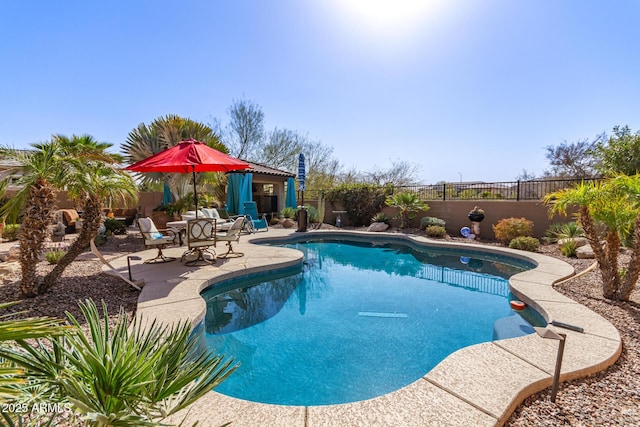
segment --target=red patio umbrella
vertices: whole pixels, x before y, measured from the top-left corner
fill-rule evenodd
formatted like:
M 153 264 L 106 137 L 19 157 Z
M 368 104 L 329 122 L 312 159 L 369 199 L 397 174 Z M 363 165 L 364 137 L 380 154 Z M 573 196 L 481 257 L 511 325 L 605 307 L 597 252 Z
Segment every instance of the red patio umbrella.
M 135 163 L 124 169 L 135 172 L 193 173 L 194 195 L 196 215 L 198 210 L 196 186 L 196 172 L 226 172 L 250 168 L 249 164 L 212 148 L 201 142 L 192 139 L 188 139 L 181 142 L 176 145 L 145 159 Z

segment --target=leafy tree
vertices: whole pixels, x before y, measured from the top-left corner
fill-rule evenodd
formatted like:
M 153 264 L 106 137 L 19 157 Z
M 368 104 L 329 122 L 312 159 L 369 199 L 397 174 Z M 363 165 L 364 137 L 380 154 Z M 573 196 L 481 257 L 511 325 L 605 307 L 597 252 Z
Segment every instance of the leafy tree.
M 544 200 L 549 206 L 551 213 L 567 213 L 569 206 L 578 206 L 579 221 L 599 263 L 603 284 L 603 296 L 608 299 L 627 301 L 637 282 L 640 275 L 640 175 L 627 176 L 620 175 L 599 183 L 582 183 L 573 188 L 561 190 L 547 195 Z M 620 266 L 619 253 L 621 242 L 630 239 L 631 257 L 627 264 Z
M 383 208 L 386 197 L 392 193 L 392 187 L 382 187 L 364 183 L 354 183 L 352 184 L 342 184 L 335 187 L 328 191 L 326 196 L 327 200 L 334 201 L 340 203 L 347 213 L 347 215 L 354 226 L 368 225 L 371 218 Z
M 11 172 L 2 182 L 4 187 L 13 177 L 18 176 L 17 184 L 20 188 L 14 197 L 9 200 L 0 210 L 0 216 L 7 218 L 11 222 L 15 222 L 19 214 L 22 219 L 18 240 L 20 245 L 19 261 L 21 269 L 20 289 L 23 296 L 34 297 L 42 290 L 36 272 L 36 267 L 46 239 L 49 232 L 48 226 L 53 223 L 56 210 L 56 196 L 71 163 L 69 158 L 64 157 L 62 148 L 58 140 L 54 139 L 52 141 L 40 144 L 32 144 L 33 150 L 18 150 L 4 147 L 1 151 L 3 158 L 15 161 L 20 165 L 18 169 Z
M 598 169 L 602 174 L 609 176 L 614 176 L 618 174 L 633 175 L 640 173 L 640 131 L 633 134 L 628 126 L 621 127 L 617 126 L 613 128 L 613 137 L 600 139 L 592 151 L 593 155 L 599 160 Z
M 404 228 L 408 226 L 409 220 L 413 219 L 418 211 L 427 211 L 429 208 L 419 197 L 415 192 L 400 192 L 389 196 L 386 200 L 387 205 L 397 208 L 399 211 L 397 216 L 400 220 L 400 228 Z
M 260 105 L 252 101 L 243 98 L 239 100 L 233 100 L 231 105 L 227 110 L 229 117 L 229 122 L 224 133 L 225 141 L 229 147 L 232 155 L 242 159 L 253 160 L 259 151 L 265 137 L 264 124 L 264 114 Z
M 407 186 L 417 185 L 419 183 L 418 174 L 421 168 L 419 165 L 398 159 L 392 162 L 392 166 L 387 169 L 376 168 L 369 172 L 365 172 L 364 176 L 365 181 L 375 184 L 380 185 Z
M 604 134 L 597 136 L 593 142 L 586 139 L 572 143 L 564 142 L 557 146 L 546 146 L 547 153 L 546 157 L 549 161 L 551 166 L 551 170 L 545 172 L 545 176 L 551 178 L 589 178 L 597 175 L 597 159 L 591 154 L 596 145 L 605 137 Z
M 79 304 L 89 330 L 88 334 L 84 333 L 78 320 L 68 313 L 71 326 L 63 331 L 63 337 L 51 337 L 31 343 L 20 337 L 15 337 L 15 347 L 0 347 L 0 356 L 24 370 L 24 378 L 30 386 L 38 387 L 49 403 L 63 403 L 71 406 L 72 410 L 84 419 L 85 425 L 96 426 L 146 426 L 163 425 L 162 420 L 188 406 L 217 386 L 235 370 L 232 360 L 200 349 L 197 336 L 192 335 L 190 324 L 186 321 L 174 326 L 164 325 L 154 322 L 147 324 L 135 318 L 131 323 L 122 309 L 113 326 L 109 325 L 107 307 L 103 304 L 103 322 L 94 302 L 89 301 Z

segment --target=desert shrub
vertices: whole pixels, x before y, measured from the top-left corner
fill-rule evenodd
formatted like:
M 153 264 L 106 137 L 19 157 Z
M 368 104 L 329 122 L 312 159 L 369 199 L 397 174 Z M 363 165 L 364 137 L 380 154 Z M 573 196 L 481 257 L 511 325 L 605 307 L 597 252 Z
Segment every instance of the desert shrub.
M 571 238 L 570 238 L 566 240 L 560 245 L 560 250 L 563 255 L 567 257 L 575 257 L 576 255 L 577 244 L 575 240 Z
M 440 226 L 444 228 L 446 226 L 446 222 L 442 219 L 435 217 L 422 217 L 420 221 L 420 227 L 421 229 L 425 229 L 430 226 Z
M 307 219 L 309 223 L 320 223 L 318 210 L 313 206 L 309 205 L 305 205 L 305 207 L 308 213 L 307 214 Z
M 389 222 L 392 218 L 388 215 L 386 213 L 380 212 L 372 216 L 371 221 L 372 223 L 377 222 L 383 222 L 389 224 Z
M 512 218 L 504 218 L 499 220 L 497 225 L 492 226 L 496 239 L 505 244 L 507 244 L 517 237 L 526 236 L 531 236 L 533 232 L 533 222 L 525 218 Z
M 107 233 L 109 233 L 117 235 L 121 235 L 126 234 L 126 227 L 124 223 L 120 221 L 116 220 L 112 218 L 105 218 L 104 224 Z
M 20 228 L 20 224 L 6 224 L 3 229 L 2 232 L 2 238 L 6 240 L 13 241 L 17 240 Z
M 60 248 L 53 248 L 51 249 L 45 253 L 45 257 L 46 261 L 50 264 L 57 264 L 64 256 L 68 252 L 64 249 Z
M 446 231 L 444 227 L 443 226 L 435 225 L 431 225 L 426 227 L 425 231 L 426 231 L 427 236 L 432 237 L 443 237 L 446 235 Z
M 270 221 L 269 223 L 273 226 L 274 225 L 279 224 L 280 220 L 275 216 L 273 216 Z
M 477 191 L 472 189 L 465 189 L 458 194 L 458 198 L 461 199 L 475 199 L 477 196 Z
M 382 209 L 388 196 L 392 194 L 392 186 L 381 186 L 364 183 L 353 183 L 351 184 L 343 184 L 336 187 L 327 192 L 326 199 L 340 204 L 348 214 L 346 214 L 353 226 L 361 226 L 368 225 L 371 218 Z
M 513 249 L 517 249 L 534 252 L 539 248 L 540 242 L 537 238 L 532 237 L 528 236 L 520 236 L 511 240 L 509 244 L 509 248 Z
M 286 207 L 282 209 L 281 212 L 282 217 L 286 218 L 291 219 L 295 218 L 297 210 L 296 208 L 290 207 Z

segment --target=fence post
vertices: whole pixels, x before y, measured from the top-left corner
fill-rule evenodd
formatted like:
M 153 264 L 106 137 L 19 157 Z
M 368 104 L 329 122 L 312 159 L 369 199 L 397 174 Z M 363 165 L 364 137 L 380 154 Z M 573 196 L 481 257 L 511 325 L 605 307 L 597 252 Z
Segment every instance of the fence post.
M 522 181 L 518 180 L 517 181 L 517 186 L 516 201 L 519 201 L 520 199 L 520 182 Z
M 447 200 L 446 199 L 446 183 L 443 183 L 443 201 Z

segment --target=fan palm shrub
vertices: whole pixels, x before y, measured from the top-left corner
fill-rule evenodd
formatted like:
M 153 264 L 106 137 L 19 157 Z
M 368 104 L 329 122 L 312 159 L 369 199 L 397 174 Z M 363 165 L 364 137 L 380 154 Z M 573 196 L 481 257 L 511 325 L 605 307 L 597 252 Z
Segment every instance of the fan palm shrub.
M 188 321 L 172 326 L 155 323 L 145 324 L 137 320 L 130 321 L 121 309 L 113 327 L 109 325 L 107 309 L 103 303 L 103 322 L 95 303 L 89 301 L 79 304 L 90 332 L 85 336 L 80 327 L 80 322 L 68 313 L 71 326 L 63 331 L 63 336 L 37 340 L 36 345 L 16 337 L 16 347 L 0 347 L 0 356 L 24 370 L 24 376 L 30 385 L 39 387 L 52 403 L 60 403 L 81 417 L 87 426 L 148 426 L 161 425 L 162 420 L 186 407 L 213 389 L 231 374 L 236 368 L 232 360 L 208 351 L 200 351 L 198 339 L 192 334 Z
M 208 126 L 188 118 L 184 118 L 176 115 L 168 115 L 157 118 L 148 125 L 141 123 L 129 133 L 126 141 L 121 148 L 126 163 L 133 164 L 173 146 L 184 140 L 191 138 L 202 142 L 215 149 L 224 153 L 228 153 L 228 149 L 221 141 L 218 135 Z M 178 198 L 184 197 L 187 191 L 193 187 L 192 178 L 189 174 L 145 173 L 139 175 L 141 185 L 146 186 L 162 183 L 167 183 L 172 193 Z M 206 187 L 206 192 L 213 195 L 216 200 L 224 201 L 224 189 L 227 182 L 225 174 L 217 173 L 198 173 L 198 180 Z
M 386 200 L 386 204 L 399 210 L 397 216 L 400 220 L 400 228 L 407 228 L 409 220 L 413 219 L 418 211 L 427 211 L 429 208 L 427 204 L 422 201 L 416 193 L 410 192 L 400 192 L 389 196 Z

